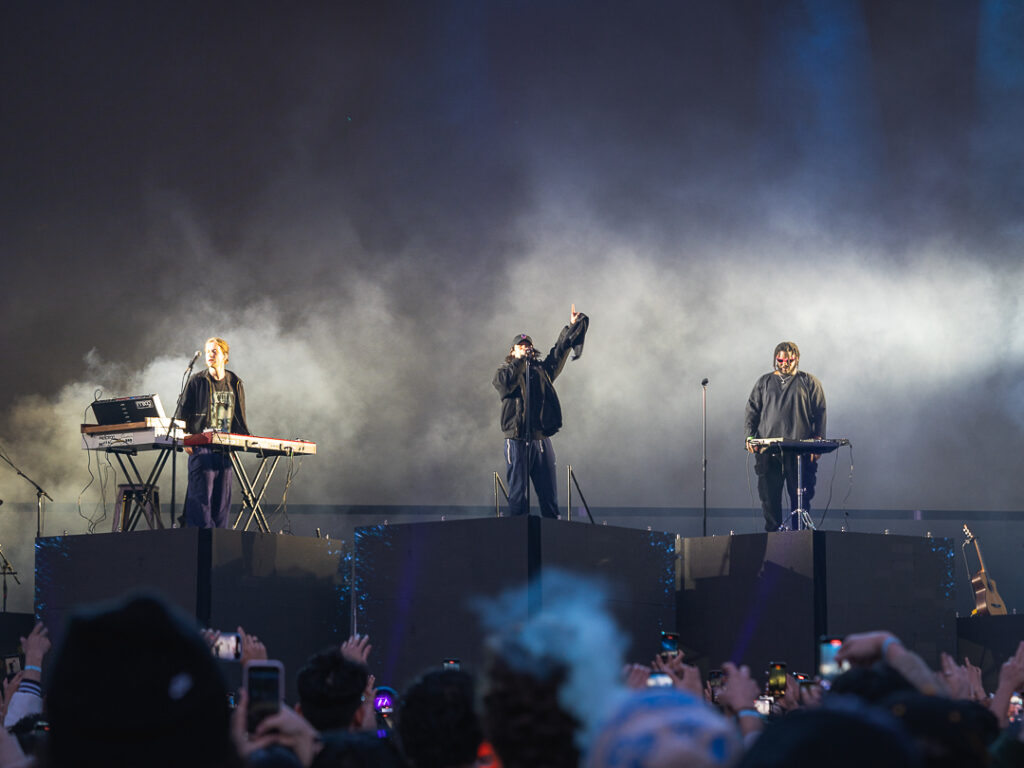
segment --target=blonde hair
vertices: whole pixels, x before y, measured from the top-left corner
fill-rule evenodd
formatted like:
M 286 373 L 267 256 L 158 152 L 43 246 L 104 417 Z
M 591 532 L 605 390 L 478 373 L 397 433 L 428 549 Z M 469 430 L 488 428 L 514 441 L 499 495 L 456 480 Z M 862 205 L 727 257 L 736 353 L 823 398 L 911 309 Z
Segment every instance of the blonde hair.
M 210 337 L 204 342 L 204 346 L 212 342 L 218 345 L 223 352 L 226 364 L 229 356 L 229 345 L 227 341 L 219 337 Z

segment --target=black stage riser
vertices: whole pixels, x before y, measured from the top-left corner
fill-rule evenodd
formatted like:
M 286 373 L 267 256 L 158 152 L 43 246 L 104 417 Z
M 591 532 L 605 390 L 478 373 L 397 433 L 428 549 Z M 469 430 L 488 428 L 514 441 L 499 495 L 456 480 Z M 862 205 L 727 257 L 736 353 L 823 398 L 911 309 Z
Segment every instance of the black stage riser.
M 466 668 L 481 669 L 485 636 L 473 604 L 476 598 L 489 599 L 534 579 L 535 588 L 520 609 L 533 615 L 545 601 L 545 568 L 554 567 L 577 574 L 592 575 L 611 587 L 610 610 L 630 641 L 629 658 L 649 660 L 657 650 L 659 631 L 674 629 L 674 593 L 675 535 L 529 517 L 516 517 L 368 527 L 357 529 L 355 540 L 355 591 L 357 632 L 370 634 L 377 680 L 402 689 L 419 674 L 449 658 L 459 658 Z
M 941 651 L 956 651 L 954 556 L 952 539 L 803 531 L 684 539 L 679 596 L 678 627 L 686 651 L 706 671 L 728 660 L 749 665 L 758 678 L 772 661 L 787 662 L 789 671 L 816 672 L 817 637 L 880 629 L 891 630 L 930 664 L 937 667 Z
M 11 613 L 0 613 L 0 655 L 6 656 L 13 655 L 19 652 L 20 638 L 29 635 L 35 623 L 34 614 L 9 612 Z
M 142 591 L 160 594 L 204 626 L 231 632 L 241 626 L 264 641 L 272 657 L 285 662 L 289 701 L 294 699 L 294 675 L 310 654 L 349 636 L 349 606 L 339 573 L 342 561 L 340 541 L 225 530 L 180 529 L 44 538 L 36 543 L 36 612 L 48 626 L 56 644 L 60 642 L 68 615 L 78 608 Z M 237 663 L 221 664 L 231 686 L 241 681 Z

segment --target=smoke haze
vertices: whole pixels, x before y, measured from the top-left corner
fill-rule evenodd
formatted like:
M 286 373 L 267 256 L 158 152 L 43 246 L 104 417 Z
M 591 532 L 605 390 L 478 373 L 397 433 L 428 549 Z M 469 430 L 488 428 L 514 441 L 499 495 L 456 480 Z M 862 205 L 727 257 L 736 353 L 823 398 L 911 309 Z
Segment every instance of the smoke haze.
M 572 463 L 591 503 L 600 506 L 700 506 L 701 378 L 708 377 L 709 504 L 725 508 L 751 505 L 742 430 L 745 399 L 783 338 L 801 346 L 801 368 L 821 378 L 829 404 L 829 434 L 855 443 L 850 508 L 1018 510 L 1024 489 L 1015 450 L 1024 424 L 1023 148 L 1017 137 L 1024 101 L 1023 13 L 1011 3 L 890 4 L 883 2 L 680 3 L 452 2 L 440 3 L 172 4 L 151 13 L 102 2 L 79 7 L 44 2 L 4 8 L 2 58 L 5 83 L 3 253 L 5 290 L 1 435 L 5 453 L 60 501 L 75 501 L 90 479 L 78 429 L 95 391 L 106 397 L 157 392 L 172 411 L 187 360 L 210 334 L 231 342 L 230 366 L 245 382 L 250 425 L 256 434 L 316 440 L 319 456 L 304 460 L 288 501 L 299 504 L 488 504 L 493 470 L 503 470 L 493 374 L 515 332 L 527 332 L 546 350 L 576 307 L 592 318 L 585 354 L 556 381 L 566 421 L 554 444 L 560 464 Z M 1 472 L 0 499 L 32 501 L 34 490 L 11 472 Z M 818 477 L 834 475 L 837 501 L 847 495 L 849 455 L 842 451 Z

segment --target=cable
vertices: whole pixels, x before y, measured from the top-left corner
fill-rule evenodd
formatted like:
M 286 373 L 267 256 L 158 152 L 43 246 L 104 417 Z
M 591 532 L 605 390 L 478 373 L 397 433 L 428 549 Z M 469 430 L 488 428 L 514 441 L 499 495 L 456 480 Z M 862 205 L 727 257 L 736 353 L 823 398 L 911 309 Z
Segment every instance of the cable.
M 849 450 L 850 460 L 850 471 L 847 492 L 841 503 L 841 508 L 845 519 L 848 523 L 848 513 L 846 510 L 846 504 L 850 494 L 852 492 L 854 467 L 853 454 L 853 443 L 848 441 L 847 446 Z M 818 524 L 818 528 L 822 527 L 825 517 L 831 505 L 834 482 L 836 476 L 838 465 L 838 451 L 837 453 L 833 468 L 833 472 L 829 487 L 829 496 Z
M 286 473 L 285 484 L 282 494 L 281 501 L 275 509 L 270 514 L 270 518 L 281 512 L 285 519 L 285 526 L 281 531 L 290 535 L 293 533 L 292 528 L 292 523 L 287 511 L 287 495 L 292 483 L 299 473 L 301 469 L 302 455 L 299 459 L 297 464 L 293 455 L 289 455 L 289 459 L 288 472 Z

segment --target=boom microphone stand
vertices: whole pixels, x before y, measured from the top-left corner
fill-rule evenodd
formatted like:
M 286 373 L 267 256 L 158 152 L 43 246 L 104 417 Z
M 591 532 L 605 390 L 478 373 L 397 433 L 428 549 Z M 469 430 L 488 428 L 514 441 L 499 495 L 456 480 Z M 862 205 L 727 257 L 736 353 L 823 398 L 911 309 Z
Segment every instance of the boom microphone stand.
M 43 499 L 45 498 L 52 502 L 54 500 L 38 484 L 26 475 L 4 454 L 0 451 L 0 458 L 5 462 L 20 476 L 32 485 L 36 489 L 37 501 L 37 527 L 36 538 L 41 538 L 41 531 L 43 507 Z
M 2 612 L 6 614 L 7 610 L 8 587 L 7 576 L 10 575 L 14 578 L 16 584 L 21 585 L 21 583 L 17 576 L 17 572 L 5 555 L 0 546 L 0 569 L 3 575 L 2 596 Z

